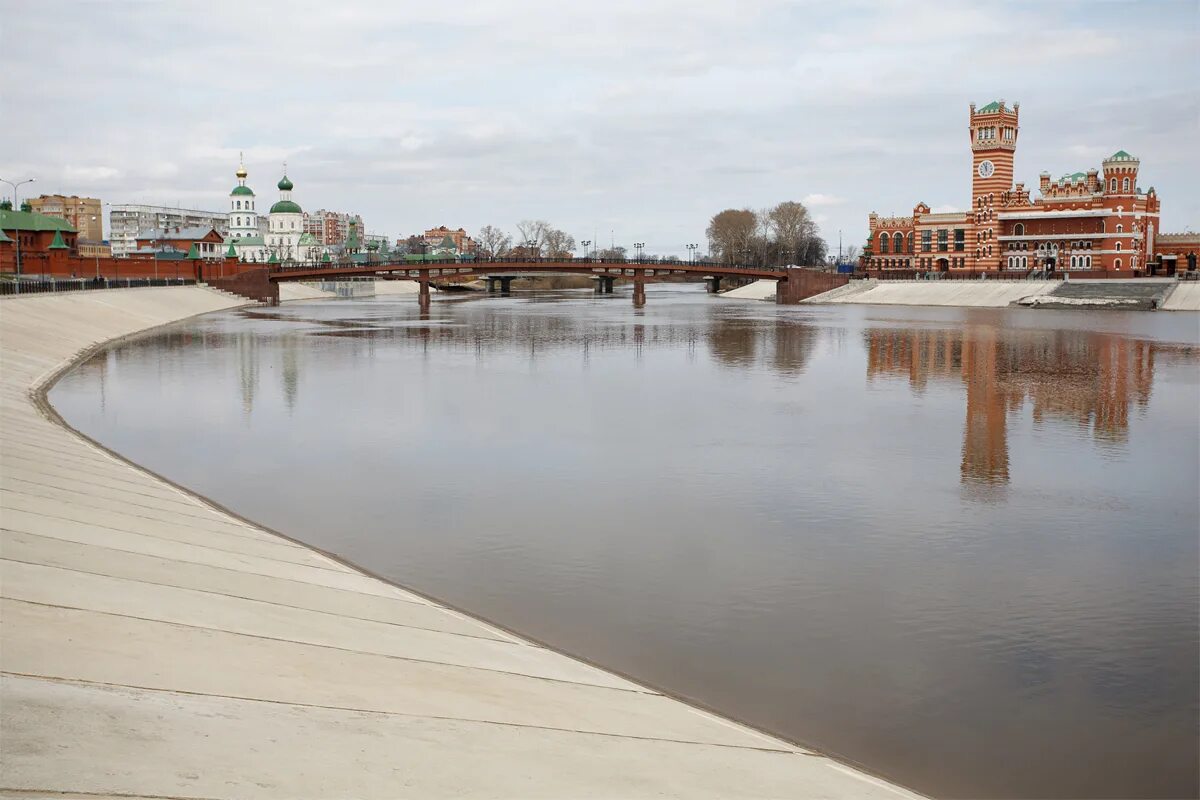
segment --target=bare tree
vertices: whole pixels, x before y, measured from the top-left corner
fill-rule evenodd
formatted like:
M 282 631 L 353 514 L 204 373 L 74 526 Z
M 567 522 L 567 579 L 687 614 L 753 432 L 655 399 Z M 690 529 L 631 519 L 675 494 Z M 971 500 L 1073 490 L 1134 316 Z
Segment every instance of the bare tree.
M 516 225 L 520 239 L 518 245 L 526 249 L 527 253 L 532 256 L 540 256 L 548 232 L 552 228 L 545 220 L 523 220 Z
M 859 255 L 859 248 L 855 245 L 849 245 L 844 248 L 842 256 L 843 263 L 856 263 Z
M 627 249 L 621 245 L 608 248 L 602 249 L 595 254 L 597 258 L 608 260 L 621 260 L 626 258 L 627 254 Z
M 496 227 L 489 225 L 485 225 L 479 230 L 477 238 L 477 245 L 480 253 L 485 257 L 494 258 L 505 256 L 512 249 L 512 237 Z
M 748 209 L 726 209 L 713 216 L 706 230 L 706 234 L 711 252 L 721 260 L 732 263 L 746 258 L 753 238 L 758 228 L 758 219 L 754 212 Z
M 546 253 L 548 257 L 562 258 L 572 256 L 576 245 L 575 239 L 564 231 L 547 226 L 543 236 Z

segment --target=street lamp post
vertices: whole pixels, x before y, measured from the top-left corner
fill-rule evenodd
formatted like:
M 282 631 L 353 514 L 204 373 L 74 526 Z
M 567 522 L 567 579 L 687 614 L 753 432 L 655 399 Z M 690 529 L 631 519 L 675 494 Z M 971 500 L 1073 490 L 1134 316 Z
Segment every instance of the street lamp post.
M 644 243 L 639 242 L 635 242 L 634 246 L 637 252 L 637 256 L 636 259 L 639 264 L 642 260 L 642 251 L 645 245 Z
M 584 252 L 584 258 L 589 260 L 589 252 L 588 247 L 592 244 L 591 240 L 585 240 L 581 242 Z
M 21 210 L 18 201 L 18 189 L 22 184 L 35 182 L 37 179 L 32 177 L 27 179 L 14 182 L 0 178 L 0 182 L 6 183 L 12 187 L 13 191 L 13 212 Z M 16 229 L 17 237 L 15 254 L 16 258 L 16 273 L 18 277 L 22 274 L 22 266 L 20 244 L 20 230 Z
M 699 244 L 693 243 L 686 244 L 686 248 L 689 252 L 689 263 L 695 263 L 695 254 Z

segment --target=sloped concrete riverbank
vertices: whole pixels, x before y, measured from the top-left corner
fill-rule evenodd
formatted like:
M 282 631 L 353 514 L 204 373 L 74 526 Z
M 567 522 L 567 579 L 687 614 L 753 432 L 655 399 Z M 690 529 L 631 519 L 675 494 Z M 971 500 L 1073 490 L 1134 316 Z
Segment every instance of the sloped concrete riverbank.
M 406 591 L 332 557 L 234 516 L 97 446 L 65 427 L 45 404 L 44 391 L 61 371 L 104 342 L 193 315 L 237 307 L 244 301 L 197 286 L 36 296 L 0 300 L 0 692 L 0 796 L 232 798 L 566 797 L 889 798 L 916 796 L 825 757 L 701 710 Z
M 1161 279 L 1152 280 L 1014 281 L 997 280 L 965 281 L 893 281 L 859 280 L 804 300 L 803 304 L 852 304 L 971 307 L 1005 307 L 1013 305 L 1040 307 L 1079 307 L 1133 309 L 1149 308 L 1153 299 L 1156 308 L 1169 311 L 1200 311 L 1200 283 Z M 760 280 L 724 293 L 720 297 L 749 300 L 773 300 L 776 292 L 775 280 Z

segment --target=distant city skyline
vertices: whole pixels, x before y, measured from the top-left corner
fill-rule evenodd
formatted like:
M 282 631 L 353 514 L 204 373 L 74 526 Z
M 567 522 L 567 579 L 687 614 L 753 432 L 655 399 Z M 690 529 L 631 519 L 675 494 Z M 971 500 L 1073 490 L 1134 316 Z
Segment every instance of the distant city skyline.
M 5 23 L 6 80 L 0 83 L 0 178 L 38 177 L 22 189 L 23 199 L 43 193 L 100 197 L 107 203 L 146 203 L 225 211 L 241 151 L 257 195 L 274 199 L 284 160 L 308 208 L 351 208 L 390 239 L 446 224 L 474 233 L 489 223 L 511 232 L 522 218 L 543 218 L 581 240 L 646 243 L 647 252 L 686 255 L 685 244 L 702 241 L 710 215 L 728 207 L 760 209 L 787 199 L 806 203 L 835 253 L 840 229 L 845 245 L 862 246 L 868 213 L 904 214 L 917 199 L 937 210 L 964 210 L 970 201 L 962 175 L 972 162 L 963 108 L 1000 99 L 1021 103 L 1021 139 L 1013 177 L 1035 187 L 1042 169 L 1057 175 L 1087 170 L 1120 148 L 1141 158 L 1141 182 L 1162 197 L 1164 231 L 1200 228 L 1199 167 L 1194 152 L 1200 106 L 1200 63 L 1195 54 L 1200 15 L 1194 2 L 935 3 L 931 4 L 776 2 L 618 2 L 595 5 L 516 0 L 502 4 L 349 3 L 310 14 L 289 3 L 176 5 L 57 3 L 9 6 Z

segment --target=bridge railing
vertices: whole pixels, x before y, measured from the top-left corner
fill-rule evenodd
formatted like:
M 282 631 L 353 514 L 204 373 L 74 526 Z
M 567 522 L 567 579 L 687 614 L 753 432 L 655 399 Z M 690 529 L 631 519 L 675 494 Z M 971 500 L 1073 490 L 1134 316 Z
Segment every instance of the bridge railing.
M 363 271 L 390 269 L 469 268 L 482 271 L 490 264 L 500 265 L 519 264 L 566 264 L 583 267 L 593 265 L 614 266 L 630 269 L 683 268 L 693 271 L 709 269 L 724 273 L 745 271 L 759 273 L 766 271 L 784 273 L 782 268 L 710 261 L 698 261 L 649 257 L 636 258 L 566 257 L 540 256 L 528 257 L 433 257 L 423 256 L 412 259 L 382 259 L 377 261 L 359 262 L 344 260 L 325 262 L 298 263 L 271 265 L 271 272 L 359 269 Z

